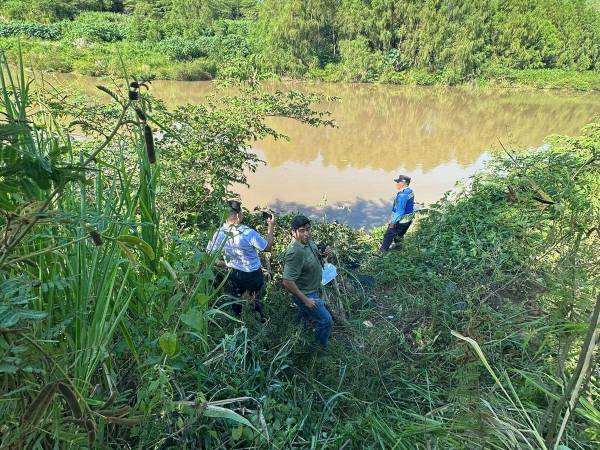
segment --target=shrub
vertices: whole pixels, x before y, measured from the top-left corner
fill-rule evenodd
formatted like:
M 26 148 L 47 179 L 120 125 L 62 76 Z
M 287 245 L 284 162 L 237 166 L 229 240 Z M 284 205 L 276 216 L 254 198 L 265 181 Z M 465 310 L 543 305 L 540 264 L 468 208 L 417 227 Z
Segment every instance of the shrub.
M 228 35 L 217 37 L 213 42 L 211 49 L 211 56 L 215 59 L 222 61 L 226 61 L 242 57 L 246 57 L 250 55 L 250 51 L 247 39 L 243 36 L 235 34 L 228 34 Z
M 62 35 L 61 26 L 58 24 L 40 24 L 24 22 L 11 21 L 9 22 L 0 23 L 0 37 L 25 36 L 36 38 L 51 40 L 56 40 L 60 39 Z
M 127 17 L 120 14 L 110 13 L 89 12 L 80 14 L 74 21 L 67 23 L 64 36 L 72 40 L 81 38 L 95 42 L 111 42 L 120 41 L 126 38 L 130 27 L 130 21 Z
M 152 18 L 140 15 L 134 15 L 131 21 L 131 26 L 129 29 L 128 39 L 134 41 L 148 41 L 156 43 L 163 39 L 165 33 L 161 22 Z
M 201 81 L 212 80 L 215 76 L 216 72 L 216 68 L 215 64 L 204 59 L 195 60 L 181 63 L 173 67 L 169 73 L 165 74 L 168 78 L 183 81 Z
M 362 36 L 354 40 L 345 40 L 340 42 L 340 51 L 345 81 L 357 82 L 364 81 L 373 81 L 378 78 L 383 69 L 384 61 L 380 52 L 371 52 L 369 48 L 367 39 Z
M 196 58 L 208 56 L 212 48 L 213 42 L 212 38 L 208 37 L 202 37 L 196 40 L 190 40 L 177 36 L 173 36 L 161 41 L 158 46 L 159 50 L 166 54 L 170 58 L 179 61 L 186 61 Z
M 9 0 L 0 2 L 1 13 L 3 17 L 14 20 L 48 23 L 59 21 L 65 19 L 71 19 L 76 16 L 79 10 L 93 7 L 93 5 L 85 5 L 85 1 L 61 0 Z

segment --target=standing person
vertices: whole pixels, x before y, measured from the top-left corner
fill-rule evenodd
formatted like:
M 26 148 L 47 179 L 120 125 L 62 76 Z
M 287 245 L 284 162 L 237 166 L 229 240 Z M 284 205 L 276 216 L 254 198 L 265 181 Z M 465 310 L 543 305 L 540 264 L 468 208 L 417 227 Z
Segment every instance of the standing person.
M 241 223 L 243 219 L 243 214 L 240 202 L 233 200 L 228 201 L 229 209 L 229 215 L 225 222 L 215 233 L 207 247 L 207 253 L 222 251 L 224 263 L 231 271 L 228 280 L 229 295 L 239 298 L 247 291 L 253 298 L 255 311 L 259 314 L 262 323 L 266 321 L 262 304 L 260 303 L 261 290 L 264 284 L 264 278 L 258 253 L 272 250 L 275 218 L 272 214 L 267 220 L 268 229 L 266 240 L 257 231 Z M 238 302 L 231 306 L 236 316 L 241 316 L 242 306 Z
M 395 197 L 387 229 L 380 248 L 380 252 L 382 253 L 388 250 L 394 239 L 401 239 L 407 231 L 411 224 L 414 216 L 414 195 L 413 191 L 409 186 L 411 178 L 405 175 L 400 175 L 394 180 L 398 192 Z
M 291 221 L 292 240 L 286 250 L 282 284 L 286 290 L 292 294 L 294 302 L 299 310 L 299 317 L 306 325 L 309 319 L 316 321 L 316 341 L 326 350 L 332 324 L 332 318 L 320 295 L 322 272 L 320 256 L 326 256 L 331 252 L 328 248 L 321 254 L 311 238 L 311 224 L 309 219 L 302 215 L 298 215 Z

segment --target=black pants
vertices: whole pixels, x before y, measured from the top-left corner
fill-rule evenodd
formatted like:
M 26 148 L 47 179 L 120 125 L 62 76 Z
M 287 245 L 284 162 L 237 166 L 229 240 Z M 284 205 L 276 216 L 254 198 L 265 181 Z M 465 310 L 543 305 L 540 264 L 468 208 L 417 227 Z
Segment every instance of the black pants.
M 392 227 L 388 227 L 384 236 L 380 249 L 380 251 L 387 251 L 392 243 L 394 239 L 401 239 L 407 231 L 410 226 L 412 221 L 404 223 L 397 223 Z
M 264 284 L 264 278 L 262 268 L 252 272 L 246 272 L 235 269 L 232 269 L 228 279 L 229 295 L 240 298 L 246 291 L 253 297 L 255 310 L 259 315 L 262 322 L 265 318 L 263 307 L 260 301 L 261 295 L 261 290 Z M 232 308 L 236 316 L 241 315 L 242 308 L 241 304 L 233 304 Z

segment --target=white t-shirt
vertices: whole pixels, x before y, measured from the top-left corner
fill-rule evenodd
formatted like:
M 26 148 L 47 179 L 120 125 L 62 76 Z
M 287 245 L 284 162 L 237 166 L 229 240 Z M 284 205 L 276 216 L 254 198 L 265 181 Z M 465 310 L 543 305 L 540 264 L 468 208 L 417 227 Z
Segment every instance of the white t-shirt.
M 206 249 L 208 253 L 213 253 L 217 251 L 222 251 L 227 266 L 244 272 L 251 272 L 257 270 L 261 267 L 258 251 L 263 251 L 267 247 L 268 243 L 257 231 L 245 225 L 241 225 L 223 224 L 223 226 L 217 230 L 208 244 Z

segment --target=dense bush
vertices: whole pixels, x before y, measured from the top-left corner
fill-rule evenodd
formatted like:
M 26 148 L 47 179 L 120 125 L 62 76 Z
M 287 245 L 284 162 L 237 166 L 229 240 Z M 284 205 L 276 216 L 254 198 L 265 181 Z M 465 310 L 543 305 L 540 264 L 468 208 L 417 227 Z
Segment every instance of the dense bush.
M 34 21 L 45 23 L 59 21 L 65 19 L 72 19 L 83 11 L 104 11 L 123 12 L 123 0 L 5 0 L 0 3 L 0 11 L 5 18 L 16 20 Z
M 356 38 L 358 39 L 347 41 L 341 41 L 339 45 L 340 49 L 340 64 L 344 81 L 359 82 L 363 82 L 374 81 L 378 79 L 383 69 L 383 62 L 381 52 L 373 52 L 369 50 L 367 39 L 363 37 Z
M 302 0 L 268 0 L 262 3 L 257 28 L 261 49 L 256 49 L 274 57 L 269 61 L 276 70 L 296 70 L 286 61 L 291 58 L 302 62 L 306 71 L 315 57 L 321 67 L 333 61 L 339 61 L 346 42 L 365 38 L 369 52 L 383 51 L 397 71 L 412 68 L 443 74 L 444 79 L 454 82 L 470 78 L 481 72 L 490 61 L 499 60 L 504 66 L 512 68 L 565 68 L 588 70 L 600 67 L 600 13 L 585 0 L 540 0 L 532 2 L 479 0 L 468 2 L 422 0 L 414 2 L 361 1 L 308 3 Z
M 184 61 L 207 56 L 212 52 L 213 44 L 214 39 L 206 36 L 200 37 L 194 40 L 187 39 L 179 36 L 172 36 L 160 41 L 158 45 L 158 49 L 174 60 L 180 61 Z
M 120 14 L 110 13 L 87 12 L 77 16 L 75 20 L 68 22 L 64 25 L 65 33 L 65 37 L 71 40 L 82 39 L 94 42 L 113 42 L 123 40 L 128 36 L 130 24 L 129 18 Z
M 476 0 L 469 2 L 426 0 L 403 2 L 348 0 L 334 2 L 298 0 L 224 0 L 194 1 L 170 0 L 135 1 L 127 5 L 117 1 L 48 2 L 36 0 L 30 9 L 22 0 L 13 0 L 4 4 L 5 17 L 36 22 L 63 21 L 56 29 L 10 23 L 2 24 L 1 38 L 16 35 L 59 40 L 61 28 L 70 43 L 125 41 L 148 44 L 174 61 L 188 62 L 196 58 L 208 58 L 223 74 L 239 72 L 240 59 L 254 58 L 248 63 L 259 66 L 257 72 L 295 77 L 309 77 L 337 81 L 375 81 L 424 84 L 433 83 L 454 84 L 493 76 L 511 70 L 537 70 L 556 69 L 578 71 L 592 71 L 600 68 L 600 10 L 587 0 L 538 0 L 527 2 L 520 0 Z M 167 73 L 169 69 L 164 67 L 158 72 Z
M 197 59 L 192 61 L 184 61 L 172 67 L 171 66 L 166 74 L 165 72 L 166 78 L 171 79 L 185 81 L 205 81 L 214 79 L 217 73 L 217 66 L 209 60 L 203 59 Z
M 22 22 L 0 22 L 0 37 L 24 36 L 50 40 L 59 40 L 62 36 L 62 28 L 60 24 L 45 24 Z

